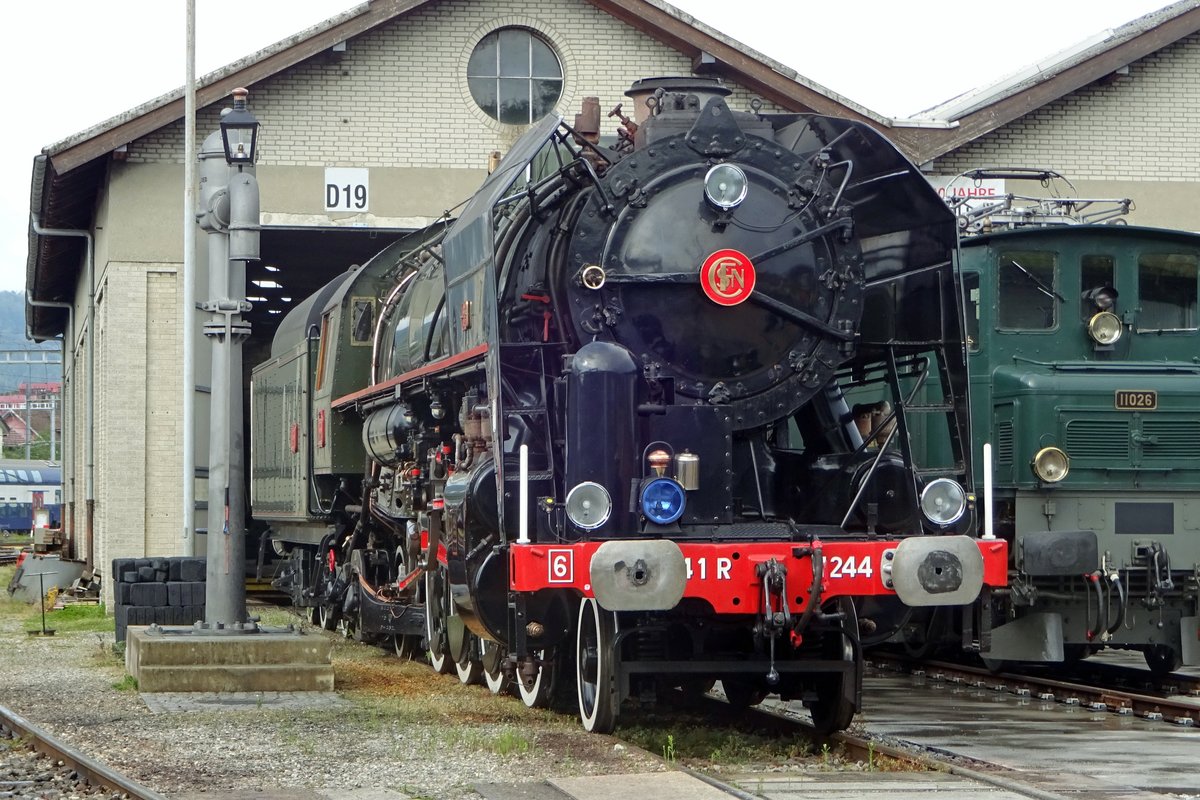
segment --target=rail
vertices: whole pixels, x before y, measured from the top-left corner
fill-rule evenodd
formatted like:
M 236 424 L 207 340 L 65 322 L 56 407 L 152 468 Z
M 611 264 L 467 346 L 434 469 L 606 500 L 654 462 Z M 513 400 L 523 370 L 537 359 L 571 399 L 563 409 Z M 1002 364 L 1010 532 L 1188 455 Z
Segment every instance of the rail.
M 1155 695 L 1132 691 L 1124 687 L 1091 685 L 1028 674 L 1005 672 L 994 673 L 986 669 L 939 661 L 916 662 L 905 657 L 876 653 L 870 657 L 876 667 L 910 672 L 930 680 L 967 685 L 1036 698 L 1045 702 L 1056 702 L 1083 707 L 1095 712 L 1110 712 L 1120 715 L 1136 715 L 1148 720 L 1163 721 L 1186 727 L 1196 726 L 1200 721 L 1200 706 L 1196 700 L 1169 694 Z
M 67 745 L 6 707 L 0 705 L 0 726 L 9 730 L 30 744 L 36 751 L 73 769 L 90 784 L 109 790 L 123 792 L 132 800 L 166 800 L 165 796 L 140 785 Z

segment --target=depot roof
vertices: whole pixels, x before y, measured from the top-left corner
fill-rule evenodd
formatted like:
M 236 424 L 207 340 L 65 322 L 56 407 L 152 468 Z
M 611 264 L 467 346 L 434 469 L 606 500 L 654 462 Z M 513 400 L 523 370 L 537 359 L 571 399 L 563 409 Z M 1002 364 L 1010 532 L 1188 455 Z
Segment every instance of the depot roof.
M 694 71 L 725 76 L 787 110 L 816 112 L 855 119 L 881 129 L 913 160 L 922 164 L 1097 80 L 1200 29 L 1200 0 L 1185 0 L 1109 32 L 994 85 L 972 92 L 907 120 L 886 118 L 832 91 L 706 25 L 661 0 L 585 0 L 591 4 L 692 59 Z M 177 89 L 49 146 L 34 161 L 31 188 L 31 213 L 43 228 L 90 230 L 111 154 L 123 146 L 184 117 L 184 89 Z M 197 87 L 197 109 L 219 102 L 237 86 L 252 86 L 344 41 L 390 22 L 437 0 L 370 0 L 199 79 Z M 30 226 L 26 284 L 33 301 L 63 302 L 72 300 L 85 246 L 81 238 L 37 235 Z M 66 309 L 26 304 L 27 331 L 36 338 L 51 338 L 64 330 Z

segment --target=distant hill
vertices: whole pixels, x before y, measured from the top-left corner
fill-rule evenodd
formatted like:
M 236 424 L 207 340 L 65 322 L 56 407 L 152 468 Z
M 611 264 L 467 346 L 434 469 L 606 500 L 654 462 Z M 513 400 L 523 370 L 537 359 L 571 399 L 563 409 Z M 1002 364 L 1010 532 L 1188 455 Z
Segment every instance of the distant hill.
M 58 350 L 58 344 L 53 342 L 37 344 L 25 338 L 25 306 L 23 293 L 15 291 L 0 291 L 0 350 L 28 350 L 35 349 Z M 61 381 L 61 368 L 57 365 L 33 364 L 10 364 L 0 363 L 0 393 L 12 392 L 23 382 Z

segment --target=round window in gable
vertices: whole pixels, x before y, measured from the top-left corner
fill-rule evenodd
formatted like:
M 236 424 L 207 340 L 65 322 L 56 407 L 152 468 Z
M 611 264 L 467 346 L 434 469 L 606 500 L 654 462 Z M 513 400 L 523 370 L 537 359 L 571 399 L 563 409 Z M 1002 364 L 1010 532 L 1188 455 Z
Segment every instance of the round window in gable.
M 548 43 L 536 34 L 524 28 L 503 28 L 489 34 L 479 41 L 470 57 L 467 74 L 469 89 L 474 100 L 485 113 L 504 124 L 525 125 L 541 118 L 552 111 L 562 95 L 563 85 L 562 67 L 558 57 Z

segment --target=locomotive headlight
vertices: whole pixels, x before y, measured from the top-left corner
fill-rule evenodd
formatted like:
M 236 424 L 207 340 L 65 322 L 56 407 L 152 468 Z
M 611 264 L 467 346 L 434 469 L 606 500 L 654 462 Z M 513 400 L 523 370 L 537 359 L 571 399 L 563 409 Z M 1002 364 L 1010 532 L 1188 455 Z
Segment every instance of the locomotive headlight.
M 742 169 L 732 164 L 723 163 L 713 166 L 707 173 L 704 180 L 704 189 L 706 198 L 712 205 L 721 210 L 727 211 L 738 206 L 746 197 L 748 190 L 748 180 Z
M 962 486 L 955 481 L 947 478 L 939 478 L 926 485 L 921 494 L 920 501 L 922 512 L 931 523 L 942 526 L 953 524 L 961 518 L 967 507 L 967 496 Z
M 650 521 L 660 525 L 667 525 L 675 522 L 682 516 L 686 503 L 685 491 L 679 483 L 669 478 L 661 477 L 649 481 L 642 490 L 641 503 L 643 513 Z
M 603 525 L 609 518 L 612 508 L 611 497 L 605 488 L 597 483 L 588 481 L 577 484 L 567 495 L 565 505 L 566 514 L 572 523 L 585 530 L 593 530 Z
M 1039 480 L 1046 483 L 1056 483 L 1062 481 L 1069 474 L 1069 457 L 1062 449 L 1052 446 L 1042 448 L 1036 453 L 1031 463 L 1032 471 Z
M 1092 316 L 1087 325 L 1088 335 L 1099 345 L 1111 345 L 1120 339 L 1123 331 L 1123 327 L 1120 318 L 1115 314 L 1109 311 L 1102 311 Z

